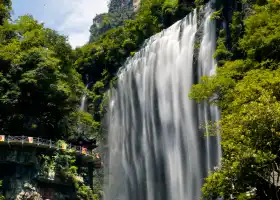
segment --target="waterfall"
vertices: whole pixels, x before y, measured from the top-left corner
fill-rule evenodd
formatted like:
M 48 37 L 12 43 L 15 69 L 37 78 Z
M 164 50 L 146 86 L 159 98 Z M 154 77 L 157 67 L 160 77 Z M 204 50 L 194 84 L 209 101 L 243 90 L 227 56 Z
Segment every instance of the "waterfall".
M 82 97 L 81 100 L 80 107 L 80 111 L 86 111 L 86 106 L 87 96 L 86 92 L 85 92 Z M 86 86 L 86 90 L 88 88 L 89 84 L 87 84 Z
M 105 187 L 105 200 L 199 200 L 201 195 L 201 187 L 208 170 L 218 164 L 220 153 L 217 137 L 205 138 L 199 129 L 199 123 L 218 117 L 218 108 L 204 104 L 197 106 L 188 96 L 196 75 L 193 64 L 195 37 L 198 31 L 197 20 L 198 16 L 197 9 L 193 12 L 167 29 L 153 36 L 147 40 L 143 48 L 127 61 L 123 69 L 119 71 L 117 89 L 112 91 L 110 103 L 108 145 L 109 149 L 108 158 L 108 174 Z M 205 14 L 204 21 L 204 29 L 198 61 L 199 75 L 205 75 L 215 70 L 215 63 L 212 58 L 215 48 L 215 24 L 210 21 L 211 8 L 207 6 L 204 10 Z M 207 116 L 209 112 L 211 118 Z
M 215 51 L 216 43 L 216 39 L 215 32 L 216 34 L 215 25 L 215 21 L 211 20 L 211 10 L 207 6 L 204 18 L 205 18 L 204 24 L 203 37 L 201 42 L 198 60 L 198 73 L 199 77 L 204 76 L 210 76 L 215 74 L 216 70 L 216 63 L 213 55 Z M 220 141 L 220 137 L 218 134 L 215 136 L 210 136 L 206 137 L 206 142 L 205 140 L 206 148 L 206 156 L 207 172 L 213 170 L 213 166 L 220 165 L 220 159 L 222 154 L 221 151 Z M 199 106 L 199 125 L 205 126 L 207 122 L 212 121 L 210 122 L 215 122 L 220 118 L 219 113 L 218 107 L 214 105 L 210 105 L 206 102 L 202 102 Z M 210 132 L 206 125 L 204 133 L 209 134 Z
M 85 111 L 85 105 L 86 99 L 86 95 L 85 93 L 82 97 L 81 101 L 80 108 L 81 111 Z
M 86 112 L 87 110 L 87 104 L 86 106 L 87 98 L 87 94 L 86 90 L 88 89 L 89 85 L 90 84 L 87 84 L 84 92 L 82 96 L 80 105 L 79 110 L 79 111 Z M 81 123 L 81 120 L 79 116 L 79 120 L 77 126 L 77 131 L 78 135 L 83 135 L 83 137 L 86 133 L 87 135 L 87 128 L 85 124 Z

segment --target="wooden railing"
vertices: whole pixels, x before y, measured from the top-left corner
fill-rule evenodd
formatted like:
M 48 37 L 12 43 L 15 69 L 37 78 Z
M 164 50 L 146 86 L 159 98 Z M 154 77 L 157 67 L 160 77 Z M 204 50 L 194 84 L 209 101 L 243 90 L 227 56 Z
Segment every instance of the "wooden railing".
M 81 146 L 77 146 L 65 143 L 62 143 L 58 145 L 56 141 L 45 139 L 39 137 L 19 136 L 12 136 L 0 135 L 0 146 L 2 142 L 3 143 L 13 144 L 22 145 L 37 146 L 43 148 L 57 149 L 66 150 L 64 151 L 70 150 L 74 151 L 78 154 L 89 156 L 93 157 L 93 159 L 100 159 L 99 153 L 96 150 L 96 149 L 90 151 L 90 150 Z

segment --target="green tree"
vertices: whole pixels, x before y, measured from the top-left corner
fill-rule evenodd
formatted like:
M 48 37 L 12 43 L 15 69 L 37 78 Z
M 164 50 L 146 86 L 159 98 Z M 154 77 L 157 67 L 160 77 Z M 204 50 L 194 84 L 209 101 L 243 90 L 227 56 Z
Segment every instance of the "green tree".
M 73 61 L 74 55 L 70 46 L 67 41 L 67 38 L 50 29 L 44 28 L 43 24 L 39 23 L 30 16 L 26 15 L 21 17 L 13 23 L 7 22 L 0 27 L 0 35 L 2 39 L 0 45 L 0 61 L 1 65 L 0 72 L 0 106 L 1 110 L 0 117 L 1 131 L 10 134 L 17 134 L 34 135 L 52 138 L 68 137 L 70 133 L 74 134 L 69 125 L 67 124 L 77 110 L 84 86 L 79 75 L 73 66 Z
M 0 3 L 0 25 L 3 25 L 6 20 L 10 18 L 11 4 L 11 0 L 1 0 Z

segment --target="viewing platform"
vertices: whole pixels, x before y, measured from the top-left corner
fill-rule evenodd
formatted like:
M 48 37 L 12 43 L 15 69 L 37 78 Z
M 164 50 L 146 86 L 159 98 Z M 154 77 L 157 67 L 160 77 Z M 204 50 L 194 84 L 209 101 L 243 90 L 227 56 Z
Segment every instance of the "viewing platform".
M 0 148 L 5 148 L 14 149 L 23 148 L 29 152 L 34 152 L 34 151 L 48 154 L 52 153 L 57 150 L 66 151 L 71 151 L 75 152 L 78 159 L 83 163 L 92 163 L 94 166 L 94 168 L 101 168 L 102 166 L 100 154 L 95 150 L 97 149 L 90 150 L 82 146 L 78 146 L 65 143 L 58 144 L 56 141 L 45 139 L 39 137 L 19 136 L 0 135 Z M 0 162 L 4 160 L 2 155 L 0 155 Z M 12 157 L 10 160 L 13 161 Z

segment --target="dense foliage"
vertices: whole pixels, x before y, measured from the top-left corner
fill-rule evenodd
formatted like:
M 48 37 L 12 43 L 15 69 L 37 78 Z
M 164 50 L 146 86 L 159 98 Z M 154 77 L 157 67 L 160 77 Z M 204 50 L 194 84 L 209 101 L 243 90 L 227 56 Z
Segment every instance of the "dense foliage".
M 95 185 L 94 190 L 89 187 L 89 182 L 88 176 L 83 177 L 81 171 L 81 167 L 76 166 L 76 153 L 73 151 L 66 151 L 60 150 L 61 145 L 66 143 L 63 141 L 58 141 L 57 144 L 58 148 L 55 152 L 53 156 L 49 156 L 43 155 L 41 160 L 44 163 L 41 169 L 40 174 L 45 177 L 49 177 L 51 172 L 55 172 L 56 176 L 55 179 L 60 181 L 63 183 L 72 183 L 74 188 L 77 200 L 98 200 L 99 198 L 98 193 L 101 185 Z
M 249 9 L 234 13 L 232 21 L 230 25 L 231 39 L 231 44 L 227 44 L 225 31 L 221 30 L 219 37 L 217 50 L 215 55 L 219 62 L 219 66 L 217 70 L 217 75 L 212 77 L 204 77 L 202 83 L 193 86 L 190 96 L 199 101 L 207 98 L 211 103 L 217 104 L 221 108 L 222 116 L 218 124 L 219 130 L 222 137 L 222 145 L 223 151 L 222 166 L 214 172 L 206 179 L 206 183 L 203 188 L 204 197 L 207 199 L 215 199 L 219 196 L 223 196 L 225 200 L 232 196 L 238 199 L 278 199 L 280 194 L 279 191 L 279 172 L 280 156 L 279 158 L 280 134 L 279 119 L 280 113 L 280 96 L 279 92 L 280 82 L 279 60 L 280 50 L 280 1 L 276 0 L 268 0 L 268 2 L 260 1 L 256 1 Z
M 82 82 L 80 76 L 73 66 L 73 53 L 71 47 L 67 42 L 67 38 L 50 29 L 46 28 L 28 15 L 20 17 L 13 23 L 8 21 L 10 6 L 9 2 L 4 4 L 0 4 L 3 14 L 2 24 L 0 24 L 0 83 L 0 132 L 12 135 L 31 135 L 52 138 L 67 138 L 72 136 L 77 133 L 77 125 L 78 121 L 86 121 L 94 125 L 93 119 L 78 112 L 77 112 L 81 96 L 85 86 Z

